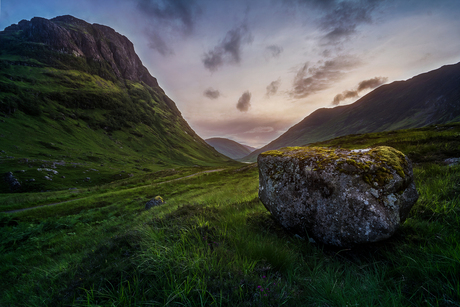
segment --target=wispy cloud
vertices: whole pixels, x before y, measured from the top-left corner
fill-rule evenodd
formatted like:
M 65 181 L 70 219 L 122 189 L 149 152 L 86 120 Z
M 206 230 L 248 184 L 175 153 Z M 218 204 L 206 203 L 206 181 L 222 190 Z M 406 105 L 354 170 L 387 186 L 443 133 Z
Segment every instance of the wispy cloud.
M 350 98 L 354 98 L 358 97 L 360 92 L 369 89 L 373 89 L 385 83 L 388 79 L 387 77 L 377 77 L 370 79 L 361 81 L 358 85 L 356 90 L 347 90 L 340 94 L 337 94 L 334 98 L 332 104 L 337 106 L 340 102 Z
M 207 88 L 203 93 L 204 96 L 210 99 L 218 99 L 220 97 L 221 93 L 220 94 L 219 90 L 215 90 L 212 88 Z
M 346 0 L 345 1 L 335 2 L 333 6 L 329 5 L 327 6 L 328 10 L 326 14 L 319 20 L 319 27 L 327 33 L 323 37 L 323 42 L 326 44 L 336 44 L 341 42 L 357 31 L 356 29 L 360 24 L 372 22 L 372 13 L 380 4 L 384 0 L 360 0 L 356 1 Z
M 278 58 L 283 51 L 283 47 L 276 45 L 270 45 L 265 48 L 265 55 L 266 59 L 274 58 Z
M 266 95 L 269 99 L 269 97 L 276 94 L 281 84 L 281 80 L 279 78 L 278 80 L 272 81 L 266 88 Z
M 248 131 L 244 132 L 245 134 L 249 134 L 258 133 L 256 134 L 263 133 L 269 133 L 274 131 L 275 129 L 273 127 L 269 126 L 264 126 L 260 127 L 256 127 Z
M 387 77 L 374 77 L 374 78 L 366 80 L 360 82 L 358 86 L 358 91 L 362 91 L 368 89 L 372 89 L 377 87 L 385 83 L 388 79 Z
M 211 50 L 207 52 L 203 55 L 202 61 L 206 69 L 207 69 L 213 72 L 219 69 L 225 64 L 237 64 L 241 62 L 242 46 L 248 44 L 252 42 L 252 36 L 249 31 L 247 26 L 243 24 L 227 32 L 223 40 L 216 46 Z
M 247 112 L 249 109 L 251 105 L 250 103 L 251 97 L 251 93 L 248 91 L 247 91 L 243 93 L 241 97 L 240 97 L 236 106 L 239 111 L 243 112 Z
M 174 54 L 172 48 L 168 46 L 167 40 L 163 34 L 166 33 L 171 33 L 175 36 L 188 36 L 192 34 L 195 26 L 196 17 L 200 14 L 201 10 L 196 1 L 194 0 L 137 0 L 137 8 L 147 19 L 149 26 L 145 28 L 144 32 L 149 40 L 148 46 L 152 49 L 155 50 L 164 56 Z
M 317 65 L 310 67 L 308 62 L 303 65 L 298 71 L 294 79 L 293 89 L 290 92 L 291 97 L 296 98 L 304 98 L 310 95 L 329 88 L 335 83 L 344 77 L 345 73 L 360 65 L 361 61 L 354 56 L 340 56 L 328 61 L 320 61 Z
M 151 30 L 149 29 L 145 29 L 144 33 L 148 39 L 148 47 L 151 49 L 155 50 L 159 53 L 164 56 L 173 55 L 174 53 L 173 49 L 168 46 L 168 45 L 160 34 L 156 31 Z

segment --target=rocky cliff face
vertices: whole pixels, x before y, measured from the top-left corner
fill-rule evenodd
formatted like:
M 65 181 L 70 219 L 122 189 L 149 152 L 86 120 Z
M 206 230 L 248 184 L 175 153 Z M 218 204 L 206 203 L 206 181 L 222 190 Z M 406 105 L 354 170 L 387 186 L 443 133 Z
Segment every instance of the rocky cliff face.
M 78 57 L 84 57 L 100 63 L 107 62 L 115 75 L 119 80 L 141 81 L 154 88 L 158 87 L 157 80 L 149 74 L 148 70 L 144 66 L 134 50 L 134 47 L 130 40 L 109 27 L 97 24 L 90 24 L 84 21 L 68 15 L 66 16 L 61 16 L 48 20 L 44 18 L 35 17 L 29 21 L 24 20 L 3 30 L 6 34 L 17 33 L 20 38 L 28 42 L 44 44 L 52 50 L 57 51 Z

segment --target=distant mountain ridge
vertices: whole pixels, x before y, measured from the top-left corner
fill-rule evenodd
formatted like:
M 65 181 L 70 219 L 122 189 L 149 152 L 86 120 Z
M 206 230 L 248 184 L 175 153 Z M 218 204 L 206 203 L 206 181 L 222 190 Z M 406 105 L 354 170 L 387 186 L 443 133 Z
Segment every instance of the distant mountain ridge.
M 219 152 L 235 160 L 240 159 L 246 156 L 252 152 L 251 147 L 243 145 L 235 141 L 224 138 L 211 138 L 204 140 L 213 147 Z
M 259 153 L 269 150 L 290 146 L 300 146 L 345 135 L 395 130 L 421 127 L 434 124 L 441 124 L 460 121 L 460 63 L 452 65 L 447 65 L 435 70 L 418 75 L 406 81 L 399 81 L 379 87 L 352 104 L 330 108 L 323 108 L 316 110 L 282 135 L 267 145 L 253 152 L 241 160 L 248 161 L 255 161 Z
M 182 116 L 175 104 L 159 86 L 157 81 L 143 65 L 129 39 L 106 26 L 89 23 L 71 16 L 60 16 L 50 20 L 36 17 L 29 21 L 24 20 L 0 32 L 0 114 L 7 119 L 0 121 L 1 148 L 15 159 L 23 158 L 28 159 L 44 156 L 54 158 L 70 157 L 69 153 L 73 152 L 72 159 L 79 159 L 80 155 L 89 156 L 89 160 L 102 160 L 94 156 L 110 156 L 110 161 L 122 161 L 136 163 L 139 170 L 141 161 L 149 161 L 149 167 L 155 169 L 178 165 L 207 165 L 222 163 L 230 160 L 216 151 L 195 133 Z M 7 168 L 7 163 L 3 163 L 0 169 Z

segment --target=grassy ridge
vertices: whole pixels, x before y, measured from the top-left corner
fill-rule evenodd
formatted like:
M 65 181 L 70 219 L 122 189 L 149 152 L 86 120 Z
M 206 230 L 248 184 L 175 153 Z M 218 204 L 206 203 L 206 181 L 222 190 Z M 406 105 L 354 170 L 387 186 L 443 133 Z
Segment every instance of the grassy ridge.
M 447 166 L 444 162 L 445 157 L 453 157 L 459 126 L 450 125 L 395 132 L 354 136 L 331 140 L 328 145 L 357 148 L 390 143 L 413 158 L 416 183 L 420 196 L 408 219 L 394 237 L 386 241 L 343 250 L 315 244 L 286 232 L 272 218 L 257 198 L 258 172 L 254 165 L 226 170 L 162 184 L 157 184 L 192 173 L 193 169 L 178 170 L 173 173 L 162 172 L 143 181 L 132 177 L 108 185 L 91 187 L 88 191 L 79 190 L 78 201 L 1 216 L 0 305 L 29 306 L 63 305 L 94 306 L 184 305 L 189 306 L 352 306 L 459 306 L 460 300 L 460 165 Z M 144 211 L 144 202 L 157 195 L 163 196 L 167 204 Z M 74 191 L 64 191 L 52 197 L 69 198 Z M 26 203 L 33 195 L 22 194 Z

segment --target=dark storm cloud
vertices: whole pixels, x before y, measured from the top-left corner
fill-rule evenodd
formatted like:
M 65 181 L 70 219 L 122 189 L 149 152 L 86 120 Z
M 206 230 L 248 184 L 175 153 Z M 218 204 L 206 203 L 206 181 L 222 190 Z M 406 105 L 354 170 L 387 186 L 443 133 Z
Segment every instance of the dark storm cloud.
M 360 61 L 354 56 L 340 56 L 331 60 L 318 63 L 318 65 L 311 67 L 306 63 L 300 68 L 295 77 L 293 86 L 294 86 L 290 93 L 293 98 L 304 98 L 310 95 L 326 89 L 332 86 L 336 82 L 342 79 L 346 72 L 360 65 Z
M 174 54 L 174 51 L 168 45 L 165 33 L 173 34 L 173 36 L 189 36 L 193 31 L 196 17 L 201 11 L 195 0 L 137 0 L 137 8 L 143 15 L 147 17 L 147 21 L 148 27 L 143 31 L 149 41 L 148 45 L 151 49 L 155 50 L 164 56 Z
M 281 46 L 273 45 L 271 45 L 266 47 L 266 52 L 269 57 L 277 58 L 282 53 L 283 49 Z
M 361 81 L 358 86 L 358 91 L 362 91 L 368 89 L 372 89 L 377 87 L 385 83 L 388 79 L 387 77 L 377 77 L 367 80 Z
M 204 96 L 210 99 L 218 99 L 220 96 L 221 95 L 219 91 L 212 88 L 207 88 L 203 93 Z
M 202 61 L 205 67 L 206 68 L 211 71 L 215 71 L 225 64 L 237 64 L 241 62 L 242 45 L 252 43 L 252 37 L 246 25 L 242 25 L 227 32 L 224 38 L 221 43 L 220 43 L 211 50 L 204 54 Z
M 266 88 L 266 95 L 269 99 L 269 97 L 276 94 L 278 90 L 281 83 L 281 81 L 279 78 L 278 80 L 271 82 Z
M 241 97 L 240 97 L 236 106 L 239 111 L 243 112 L 247 112 L 249 109 L 251 105 L 250 103 L 251 97 L 251 93 L 248 91 L 247 91 L 243 93 Z
M 332 103 L 333 105 L 337 105 L 342 101 L 349 98 L 354 98 L 359 96 L 359 92 L 369 89 L 373 89 L 381 85 L 386 82 L 388 78 L 386 77 L 377 77 L 370 79 L 361 81 L 358 85 L 356 90 L 349 90 L 345 91 L 342 93 L 335 96 Z
M 327 12 L 319 21 L 320 30 L 321 29 L 327 32 L 323 37 L 324 42 L 327 44 L 335 44 L 340 42 L 344 39 L 355 33 L 358 26 L 363 23 L 372 23 L 372 13 L 380 4 L 384 0 L 362 0 L 358 1 L 346 0 L 339 2 L 335 2 L 335 6 L 328 5 L 326 12 Z

